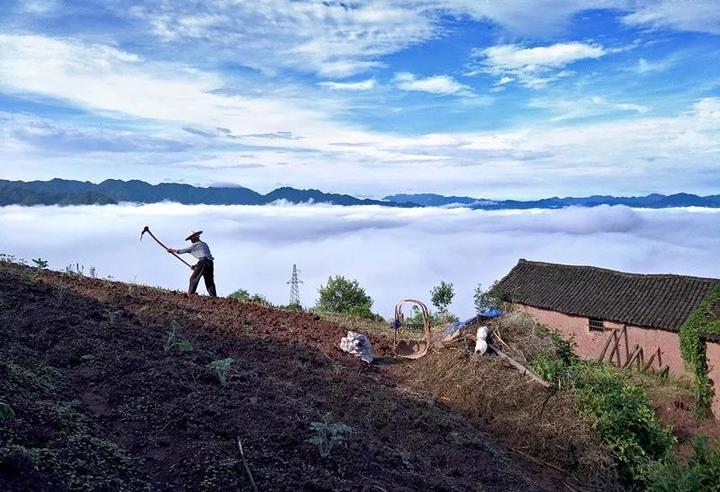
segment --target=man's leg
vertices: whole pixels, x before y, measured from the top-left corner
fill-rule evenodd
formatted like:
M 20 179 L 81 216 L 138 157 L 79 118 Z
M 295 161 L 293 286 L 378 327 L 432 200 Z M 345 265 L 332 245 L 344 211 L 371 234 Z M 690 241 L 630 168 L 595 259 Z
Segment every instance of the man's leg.
M 194 268 L 190 278 L 189 284 L 189 288 L 188 293 L 191 294 L 195 294 L 197 289 L 198 284 L 200 279 L 203 275 L 205 264 L 203 261 L 199 261 Z
M 208 293 L 211 297 L 217 297 L 215 285 L 214 280 L 214 261 L 204 261 L 205 265 L 203 274 L 205 283 L 206 289 Z

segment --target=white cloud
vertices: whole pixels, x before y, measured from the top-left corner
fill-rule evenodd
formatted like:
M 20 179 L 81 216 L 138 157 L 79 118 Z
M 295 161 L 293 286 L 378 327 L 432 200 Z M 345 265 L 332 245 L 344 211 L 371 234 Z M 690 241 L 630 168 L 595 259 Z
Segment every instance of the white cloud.
M 376 80 L 371 78 L 366 80 L 354 82 L 339 82 L 327 81 L 319 82 L 317 85 L 328 88 L 333 90 L 352 91 L 363 91 L 372 90 L 376 85 Z
M 506 83 L 516 79 L 525 86 L 533 88 L 543 87 L 552 80 L 569 75 L 569 72 L 559 70 L 579 60 L 596 59 L 608 53 L 602 46 L 577 42 L 558 43 L 553 45 L 528 48 L 513 44 L 492 46 L 484 49 L 476 49 L 473 53 L 474 57 L 481 59 L 481 67 L 475 67 L 470 73 L 486 72 L 498 78 L 497 84 Z
M 676 30 L 687 31 L 705 32 L 715 34 L 720 34 L 720 6 L 716 0 L 654 0 L 642 2 L 630 13 L 621 18 L 623 22 L 630 25 L 671 28 Z
M 395 73 L 394 82 L 398 88 L 405 91 L 411 91 L 426 92 L 434 94 L 447 95 L 458 95 L 469 96 L 473 94 L 472 89 L 468 86 L 460 83 L 451 77 L 446 75 L 438 75 L 418 78 L 414 74 L 406 72 Z
M 69 207 L 5 207 L 0 209 L 0 252 L 27 258 L 45 257 L 56 270 L 78 261 L 88 269 L 93 264 L 101 276 L 111 275 L 118 279 L 178 289 L 186 289 L 189 270 L 151 241 L 138 242 L 139 233 L 146 223 L 167 244 L 178 247 L 191 227 L 202 229 L 216 259 L 216 281 L 221 295 L 242 288 L 263 293 L 276 303 L 286 303 L 289 293 L 287 283 L 294 262 L 301 268 L 301 299 L 306 306 L 315 303 L 318 287 L 331 275 L 341 274 L 358 279 L 375 301 L 374 310 L 389 317 L 397 300 L 410 297 L 428 300 L 431 287 L 443 280 L 453 282 L 457 290 L 452 310 L 464 319 L 473 314 L 472 293 L 478 282 L 486 287 L 507 273 L 519 258 L 575 264 L 588 264 L 627 271 L 720 277 L 720 264 L 716 259 L 720 243 L 720 210 L 678 210 L 639 211 L 624 207 L 572 208 L 562 210 L 485 212 L 462 209 L 395 209 L 375 207 L 293 206 L 184 206 L 169 203 L 143 206 Z M 117 258 L 133 258 L 124 263 Z
M 590 97 L 581 97 L 574 99 L 548 98 L 535 98 L 528 103 L 528 107 L 548 110 L 556 115 L 551 118 L 551 121 L 561 121 L 601 116 L 616 113 L 629 112 L 643 114 L 652 110 L 649 106 L 640 104 L 625 102 L 615 102 L 601 96 L 594 96 Z

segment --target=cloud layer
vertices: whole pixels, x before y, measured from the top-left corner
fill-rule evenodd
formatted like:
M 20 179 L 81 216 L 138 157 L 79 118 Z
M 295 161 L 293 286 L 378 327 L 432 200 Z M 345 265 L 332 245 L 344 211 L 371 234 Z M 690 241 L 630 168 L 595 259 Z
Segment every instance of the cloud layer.
M 457 295 L 452 309 L 464 318 L 472 314 L 472 291 L 479 282 L 486 286 L 505 275 L 519 258 L 576 264 L 587 264 L 633 272 L 685 274 L 720 277 L 720 264 L 715 260 L 720 246 L 720 211 L 699 209 L 634 210 L 625 207 L 569 208 L 564 210 L 483 212 L 464 209 L 424 209 L 400 210 L 377 207 L 348 207 L 289 205 L 261 207 L 239 206 L 185 206 L 173 204 L 138 206 L 76 207 L 7 207 L 0 209 L 0 252 L 26 258 L 45 257 L 56 270 L 72 263 L 94 265 L 101 276 L 179 289 L 185 289 L 188 271 L 151 241 L 138 242 L 139 233 L 147 223 L 164 242 L 178 247 L 190 229 L 202 229 L 216 259 L 217 284 L 221 294 L 227 294 L 238 288 L 261 292 L 277 303 L 287 303 L 287 284 L 293 262 L 301 269 L 303 304 L 310 305 L 315 301 L 318 287 L 331 275 L 341 274 L 358 279 L 375 300 L 375 310 L 388 317 L 396 300 L 407 296 L 428 299 L 430 288 L 441 280 L 455 282 Z

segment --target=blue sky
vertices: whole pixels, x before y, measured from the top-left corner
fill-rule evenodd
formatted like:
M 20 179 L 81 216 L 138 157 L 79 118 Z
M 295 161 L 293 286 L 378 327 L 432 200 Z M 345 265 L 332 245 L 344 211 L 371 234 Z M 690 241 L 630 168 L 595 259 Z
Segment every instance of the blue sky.
M 286 185 L 376 197 L 395 192 L 436 192 L 488 197 L 530 198 L 557 195 L 672 193 L 682 191 L 713 195 L 720 192 L 720 2 L 703 0 L 502 1 L 430 0 L 342 2 L 189 0 L 120 1 L 0 0 L 0 177 L 8 179 L 138 179 L 202 184 L 235 183 L 263 191 Z

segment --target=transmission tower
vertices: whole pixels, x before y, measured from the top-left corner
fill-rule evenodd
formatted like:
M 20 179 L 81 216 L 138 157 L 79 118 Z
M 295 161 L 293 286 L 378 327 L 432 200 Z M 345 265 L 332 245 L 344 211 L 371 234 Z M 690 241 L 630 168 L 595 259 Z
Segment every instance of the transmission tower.
M 291 279 L 286 283 L 290 285 L 290 305 L 300 305 L 299 286 L 300 283 L 304 283 L 297 277 L 299 272 L 295 264 L 293 264 L 293 267 Z

